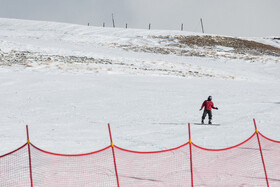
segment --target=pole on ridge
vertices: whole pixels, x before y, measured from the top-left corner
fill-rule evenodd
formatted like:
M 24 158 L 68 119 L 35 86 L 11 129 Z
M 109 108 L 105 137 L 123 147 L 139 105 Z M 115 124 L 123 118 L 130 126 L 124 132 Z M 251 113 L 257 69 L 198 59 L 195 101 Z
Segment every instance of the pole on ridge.
M 203 34 L 204 32 L 204 30 L 202 18 L 200 18 L 201 25 L 202 31 Z
M 188 123 L 188 127 L 189 137 L 189 143 L 190 157 L 190 164 L 191 178 L 191 186 L 193 187 L 193 168 L 192 153 L 192 147 L 191 134 L 190 123 Z
M 267 173 L 264 159 L 262 151 L 262 149 L 259 137 L 259 131 L 258 131 L 255 119 L 253 119 L 254 124 L 255 128 L 255 132 L 257 136 L 258 143 L 261 156 L 263 166 L 265 174 L 267 186 L 269 187 L 269 183 Z
M 115 155 L 114 146 L 112 138 L 111 129 L 110 130 L 110 125 L 108 122 L 108 127 L 110 138 L 111 145 L 113 157 L 115 170 L 117 183 L 118 187 L 121 186 L 119 184 L 119 180 L 118 175 L 117 168 Z
M 30 178 L 31 187 L 33 187 L 33 182 L 32 173 L 32 169 L 31 158 L 30 143 L 29 134 L 28 125 L 26 125 L 27 140 L 28 150 L 29 160 L 29 164 Z
M 115 24 L 114 15 L 112 12 L 112 18 L 113 28 L 115 28 Z

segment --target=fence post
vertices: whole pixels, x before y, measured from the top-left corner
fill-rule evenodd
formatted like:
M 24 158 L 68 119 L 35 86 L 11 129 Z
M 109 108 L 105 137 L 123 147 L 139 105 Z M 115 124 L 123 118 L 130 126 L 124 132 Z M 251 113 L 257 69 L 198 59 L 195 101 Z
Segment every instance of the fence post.
M 262 162 L 265 174 L 267 186 L 269 187 L 269 185 L 267 173 L 264 159 L 262 151 L 261 142 L 260 144 L 259 134 L 256 123 L 255 119 L 253 119 L 254 124 L 255 128 L 255 132 L 257 136 L 258 143 L 261 156 L 262 160 Z
M 192 153 L 192 147 L 191 134 L 190 123 L 188 123 L 188 127 L 189 137 L 189 142 L 190 156 L 190 163 L 191 177 L 191 186 L 193 187 L 193 168 Z
M 29 136 L 28 125 L 26 125 L 27 140 L 28 148 L 29 161 L 29 165 L 30 177 L 31 187 L 33 187 L 33 183 L 32 172 L 31 157 L 30 144 Z
M 112 13 L 112 18 L 113 28 L 115 28 L 115 24 L 114 15 Z
M 108 128 L 110 137 L 112 152 L 114 161 L 114 165 L 115 169 L 116 177 L 118 187 L 120 186 L 119 183 L 119 181 L 117 169 L 116 161 L 114 149 L 114 144 L 113 143 L 111 131 L 109 122 L 108 124 Z
M 204 30 L 202 18 L 200 18 L 201 25 L 202 31 L 203 34 L 204 32 Z

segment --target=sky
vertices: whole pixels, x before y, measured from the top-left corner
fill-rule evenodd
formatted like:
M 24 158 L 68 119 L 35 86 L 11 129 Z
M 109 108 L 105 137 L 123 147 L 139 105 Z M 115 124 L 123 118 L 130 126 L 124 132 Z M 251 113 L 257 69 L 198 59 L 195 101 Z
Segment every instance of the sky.
M 112 14 L 114 14 L 115 23 L 116 27 L 123 27 L 127 24 L 129 28 L 148 29 L 148 25 L 151 24 L 151 29 L 180 30 L 182 23 L 184 26 L 184 31 L 201 32 L 200 18 L 202 17 L 205 33 L 233 36 L 247 36 L 251 37 L 280 36 L 280 0 L 0 0 L 0 18 L 11 18 L 63 22 L 85 25 L 90 24 L 90 26 L 102 26 L 104 22 L 106 27 L 112 27 Z

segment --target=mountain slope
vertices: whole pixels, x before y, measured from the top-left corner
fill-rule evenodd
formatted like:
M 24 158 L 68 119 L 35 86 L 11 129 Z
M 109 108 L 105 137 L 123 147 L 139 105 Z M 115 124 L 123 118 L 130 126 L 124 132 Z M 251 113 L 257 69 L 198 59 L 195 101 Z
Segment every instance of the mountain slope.
M 202 114 L 199 110 L 201 104 L 209 95 L 213 96 L 214 102 L 220 109 L 214 112 L 214 122 L 222 125 L 218 127 L 204 126 L 192 126 L 192 139 L 196 144 L 210 148 L 217 148 L 235 145 L 249 137 L 255 130 L 251 119 L 256 117 L 259 130 L 270 138 L 280 140 L 279 129 L 280 113 L 279 104 L 280 85 L 279 66 L 279 40 L 272 38 L 236 38 L 175 31 L 165 31 L 101 28 L 58 23 L 5 19 L 0 19 L 0 83 L 1 123 L 0 140 L 6 144 L 1 149 L 0 155 L 12 150 L 25 142 L 25 125 L 29 124 L 31 141 L 42 149 L 60 153 L 77 153 L 88 152 L 102 148 L 109 144 L 107 122 L 111 124 L 115 144 L 128 149 L 149 151 L 165 149 L 181 145 L 187 141 L 187 123 L 200 122 Z

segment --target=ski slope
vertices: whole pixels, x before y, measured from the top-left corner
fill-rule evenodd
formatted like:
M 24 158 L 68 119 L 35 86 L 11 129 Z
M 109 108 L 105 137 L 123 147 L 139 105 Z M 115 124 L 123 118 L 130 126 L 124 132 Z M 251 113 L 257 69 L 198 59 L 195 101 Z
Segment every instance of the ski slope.
M 199 110 L 203 101 L 211 94 L 219 111 L 213 111 L 213 122 L 222 126 L 203 126 L 191 125 L 192 141 L 205 148 L 223 148 L 238 144 L 250 136 L 254 131 L 253 118 L 255 118 L 259 129 L 263 134 L 273 139 L 280 140 L 280 115 L 280 92 L 279 57 L 267 55 L 235 54 L 231 48 L 220 46 L 211 48 L 180 46 L 174 36 L 205 36 L 201 34 L 177 31 L 163 31 L 92 27 L 59 23 L 7 19 L 1 18 L 0 23 L 0 122 L 1 126 L 0 139 L 4 146 L 1 146 L 0 155 L 13 150 L 26 142 L 25 125 L 29 125 L 31 142 L 42 149 L 52 152 L 70 154 L 91 152 L 110 145 L 107 123 L 111 124 L 114 143 L 120 147 L 138 151 L 147 151 L 162 150 L 178 146 L 188 141 L 188 132 L 187 123 L 199 123 L 203 112 Z M 279 40 L 273 40 L 271 36 L 262 38 L 242 38 L 246 40 L 259 42 L 280 48 Z M 183 50 L 196 55 L 186 55 Z

